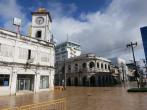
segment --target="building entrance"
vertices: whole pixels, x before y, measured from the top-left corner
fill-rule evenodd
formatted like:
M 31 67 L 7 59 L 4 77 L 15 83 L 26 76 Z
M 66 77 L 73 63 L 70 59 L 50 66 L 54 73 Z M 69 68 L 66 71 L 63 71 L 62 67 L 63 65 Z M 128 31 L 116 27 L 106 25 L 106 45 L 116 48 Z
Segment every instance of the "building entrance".
M 34 85 L 34 75 L 18 75 L 17 80 L 17 89 L 18 91 L 25 90 L 33 91 Z
M 18 90 L 30 90 L 30 79 L 19 79 L 18 82 L 19 86 L 18 84 Z

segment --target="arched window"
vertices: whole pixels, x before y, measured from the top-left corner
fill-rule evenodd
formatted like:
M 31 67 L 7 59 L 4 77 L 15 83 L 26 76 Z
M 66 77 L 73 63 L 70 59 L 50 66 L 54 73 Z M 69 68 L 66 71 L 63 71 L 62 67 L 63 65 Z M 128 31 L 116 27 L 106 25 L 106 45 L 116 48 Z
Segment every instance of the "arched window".
M 86 68 L 86 63 L 83 63 L 82 66 L 84 68 Z
M 90 62 L 89 67 L 92 68 L 95 66 L 94 62 Z
M 39 30 L 39 31 L 36 32 L 36 38 L 41 38 L 42 33 L 43 32 Z
M 71 65 L 68 65 L 68 69 L 70 72 L 71 68 Z
M 108 69 L 110 70 L 110 65 L 108 65 Z
M 75 64 L 75 71 L 78 71 L 78 64 Z
M 105 69 L 107 69 L 107 65 L 105 63 Z
M 64 73 L 65 73 L 65 67 L 64 65 L 61 69 L 61 72 Z
M 99 68 L 99 61 L 97 64 L 97 68 Z
M 101 63 L 101 69 L 103 69 L 103 63 Z

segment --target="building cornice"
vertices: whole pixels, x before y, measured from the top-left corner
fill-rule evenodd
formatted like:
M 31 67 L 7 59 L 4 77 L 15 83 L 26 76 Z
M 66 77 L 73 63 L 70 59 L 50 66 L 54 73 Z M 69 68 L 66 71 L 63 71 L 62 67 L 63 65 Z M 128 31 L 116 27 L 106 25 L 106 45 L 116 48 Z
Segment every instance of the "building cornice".
M 41 67 L 45 67 L 55 69 L 55 67 L 53 66 L 44 65 L 36 64 L 30 64 L 24 63 L 10 62 L 0 61 L 0 66 L 4 66 L 11 67 L 17 65 L 22 66 L 26 67 L 24 66 L 28 66 Z
M 21 34 L 19 35 L 15 32 L 11 31 L 1 28 L 0 27 L 0 32 L 1 36 L 0 37 L 11 38 L 14 40 L 20 40 L 24 42 L 27 42 L 25 41 L 30 42 L 37 44 L 35 43 L 37 43 L 44 46 L 53 47 L 54 49 L 55 45 L 56 44 L 49 42 L 45 41 L 31 37 L 22 35 Z

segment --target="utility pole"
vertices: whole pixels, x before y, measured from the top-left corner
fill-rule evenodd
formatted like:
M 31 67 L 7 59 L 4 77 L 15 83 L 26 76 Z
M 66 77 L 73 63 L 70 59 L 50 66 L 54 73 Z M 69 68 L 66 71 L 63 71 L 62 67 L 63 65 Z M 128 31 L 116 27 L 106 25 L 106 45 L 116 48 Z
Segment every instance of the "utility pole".
M 131 43 L 126 45 L 128 49 L 130 47 L 131 47 L 133 56 L 133 59 L 135 67 L 136 73 L 135 72 L 135 77 L 139 77 L 138 71 L 135 58 L 134 51 L 134 46 L 137 46 L 137 42 L 133 43 L 132 41 Z M 137 79 L 138 89 L 139 87 L 139 81 Z

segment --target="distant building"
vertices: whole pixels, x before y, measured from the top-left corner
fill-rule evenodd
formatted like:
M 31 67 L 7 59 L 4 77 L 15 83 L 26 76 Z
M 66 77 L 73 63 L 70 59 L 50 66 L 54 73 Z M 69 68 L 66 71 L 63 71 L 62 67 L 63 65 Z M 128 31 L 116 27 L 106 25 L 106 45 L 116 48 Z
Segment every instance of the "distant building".
M 118 67 L 119 71 L 119 78 L 120 82 L 125 81 L 127 81 L 129 76 L 130 76 L 130 72 L 128 70 L 128 66 L 127 68 L 126 61 L 125 60 L 121 58 L 116 57 L 114 58 L 110 58 L 112 65 Z
M 147 69 L 146 65 L 147 67 L 145 60 L 146 59 L 142 59 L 136 62 L 137 63 L 137 67 L 138 67 L 140 73 L 145 74 L 143 75 L 147 76 Z
M 130 74 L 129 80 L 132 80 L 130 81 L 135 80 L 136 80 L 135 76 L 137 72 L 136 71 L 136 67 L 134 63 L 135 62 L 131 62 L 126 64 L 128 68 L 128 70 Z
M 142 59 L 137 61 L 136 62 L 137 69 L 140 75 L 142 74 L 142 75 L 146 77 L 147 76 L 147 72 L 146 69 L 147 71 L 145 61 L 146 60 Z M 134 71 L 133 75 L 135 75 L 136 68 L 134 62 L 128 62 L 127 65 L 129 69 L 129 70 Z
M 13 95 L 19 93 L 37 92 L 42 91 L 46 91 L 53 90 L 54 88 L 54 76 L 55 72 L 54 65 L 55 49 L 54 51 L 55 46 L 51 41 L 50 43 L 51 38 L 50 25 L 52 20 L 51 19 L 49 12 L 42 8 L 41 8 L 36 11 L 37 12 L 32 12 L 32 31 L 31 36 L 26 36 L 20 35 L 14 32 L 9 31 L 4 29 L 0 29 L 0 96 L 5 95 Z
M 56 73 L 56 84 L 60 83 L 61 84 L 65 79 L 65 83 L 69 86 L 110 86 L 116 83 L 115 77 L 113 75 L 110 70 L 111 66 L 111 61 L 107 59 L 102 57 L 98 57 L 94 54 L 82 54 L 82 55 L 75 57 L 67 59 L 64 61 L 63 61 L 56 63 L 56 68 L 57 66 Z
M 58 45 L 55 47 L 55 51 L 56 61 L 62 61 L 69 58 L 75 57 L 81 55 L 81 49 L 79 44 L 67 41 L 67 42 L 62 43 Z
M 141 32 L 142 40 L 145 54 L 146 61 L 147 63 L 147 26 L 140 28 Z

